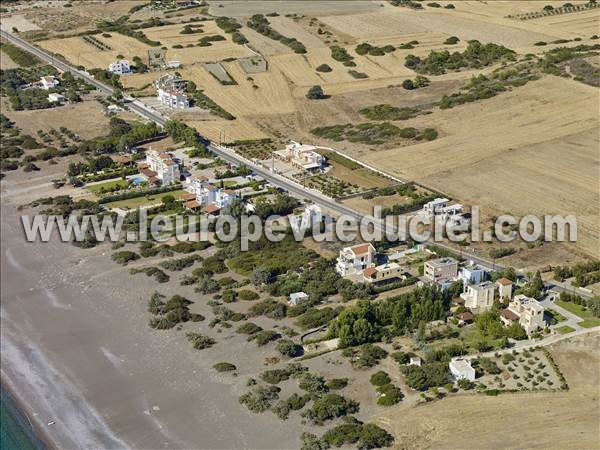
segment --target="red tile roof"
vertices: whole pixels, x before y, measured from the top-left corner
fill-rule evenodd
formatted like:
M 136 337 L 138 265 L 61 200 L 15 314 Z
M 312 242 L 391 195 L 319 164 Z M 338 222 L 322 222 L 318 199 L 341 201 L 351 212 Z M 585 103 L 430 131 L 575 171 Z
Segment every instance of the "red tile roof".
M 498 278 L 497 283 L 498 283 L 502 285 L 510 285 L 514 283 L 510 280 L 504 277 L 503 277 L 499 279 Z
M 467 322 L 472 321 L 474 317 L 472 313 L 468 312 L 464 312 L 457 315 L 458 319 L 463 320 L 461 321 Z
M 209 204 L 202 210 L 205 212 L 209 214 L 212 214 L 218 212 L 221 208 L 214 204 Z
M 142 168 L 141 170 L 140 168 L 140 173 L 149 178 L 152 178 L 157 176 L 157 173 L 147 168 Z
M 188 209 L 196 209 L 201 207 L 201 204 L 196 200 L 192 200 L 184 203 L 184 207 Z
M 359 244 L 351 247 L 351 249 L 355 255 L 360 255 L 368 253 L 369 251 L 370 244 L 366 243 L 367 244 Z
M 508 309 L 505 309 L 500 312 L 500 314 L 501 316 L 510 321 L 517 321 L 519 320 L 519 316 L 512 311 Z
M 369 278 L 373 276 L 373 275 L 377 273 L 377 269 L 373 267 L 371 267 L 364 270 L 363 273 L 364 276 Z
M 196 194 L 190 193 L 184 193 L 179 196 L 179 198 L 186 201 L 195 200 L 196 198 Z

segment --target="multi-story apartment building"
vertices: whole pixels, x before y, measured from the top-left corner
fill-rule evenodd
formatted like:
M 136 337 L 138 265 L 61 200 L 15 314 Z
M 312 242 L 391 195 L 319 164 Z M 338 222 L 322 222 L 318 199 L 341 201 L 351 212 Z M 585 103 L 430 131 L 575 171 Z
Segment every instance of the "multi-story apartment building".
M 150 149 L 146 153 L 146 163 L 140 165 L 140 173 L 147 178 L 150 183 L 154 182 L 153 177 L 165 185 L 173 184 L 180 181 L 180 175 L 179 164 L 174 159 L 172 154 L 165 152 L 160 152 Z
M 426 261 L 424 265 L 424 277 L 429 281 L 436 283 L 452 280 L 457 277 L 458 269 L 458 261 L 449 257 L 448 257 Z
M 472 285 L 468 285 L 465 292 L 461 293 L 460 297 L 464 300 L 464 306 L 470 309 L 474 312 L 481 312 L 489 309 L 493 306 L 494 296 L 494 284 L 489 281 L 484 282 Z

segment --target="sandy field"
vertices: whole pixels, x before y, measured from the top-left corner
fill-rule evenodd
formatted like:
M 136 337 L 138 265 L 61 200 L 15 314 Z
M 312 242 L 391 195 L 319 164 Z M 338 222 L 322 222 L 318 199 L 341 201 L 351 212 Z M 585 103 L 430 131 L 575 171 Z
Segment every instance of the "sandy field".
M 24 133 L 35 137 L 38 130 L 48 131 L 52 128 L 57 128 L 64 126 L 77 133 L 84 139 L 90 139 L 99 136 L 106 135 L 109 131 L 109 118 L 104 115 L 103 106 L 93 99 L 90 98 L 83 102 L 75 104 L 66 104 L 57 108 L 26 111 L 11 111 L 9 114 L 12 120 L 15 120 Z
M 473 103 L 447 110 L 436 110 L 433 114 L 404 122 L 432 126 L 446 135 L 434 141 L 397 149 L 373 152 L 361 156 L 365 161 L 407 179 L 412 179 L 471 204 L 486 205 L 500 212 L 511 212 L 517 214 L 576 214 L 578 219 L 579 244 L 591 251 L 597 247 L 598 181 L 598 90 L 574 81 L 553 77 L 546 77 L 511 93 L 506 93 L 479 103 Z
M 181 72 L 184 78 L 194 81 L 200 89 L 214 101 L 236 117 L 251 116 L 262 114 L 283 114 L 295 111 L 295 107 L 289 86 L 288 81 L 282 73 L 275 69 L 269 72 L 253 74 L 249 78 L 236 61 L 222 64 L 228 72 L 239 84 L 232 86 L 223 86 L 208 73 L 204 68 L 197 66 L 184 68 Z
M 5 30 L 11 32 L 14 26 L 16 28 L 21 32 L 26 31 L 39 30 L 40 28 L 34 23 L 28 20 L 23 15 L 15 14 L 9 16 L 3 14 L 2 19 L 0 23 L 0 29 Z
M 327 0 L 313 0 L 309 1 L 301 0 L 293 0 L 282 2 L 277 2 L 276 7 L 272 0 L 231 0 L 227 1 L 209 0 L 209 13 L 218 16 L 248 17 L 254 14 L 267 14 L 276 11 L 282 15 L 295 13 L 300 14 L 320 15 L 337 14 L 346 14 L 372 11 L 378 8 L 378 2 L 374 2 L 370 0 L 354 0 L 351 2 L 339 2 Z
M 570 387 L 569 391 L 550 393 L 529 393 L 503 394 L 497 397 L 469 394 L 457 396 L 415 408 L 399 408 L 379 416 L 379 424 L 392 426 L 397 436 L 394 448 L 411 449 L 502 448 L 591 449 L 597 447 L 599 433 L 600 413 L 598 400 L 600 380 L 598 347 L 600 343 L 599 334 L 594 333 L 558 343 L 550 347 L 551 354 L 563 373 Z
M 92 45 L 86 42 L 80 37 L 73 37 L 61 39 L 52 39 L 39 42 L 40 47 L 63 56 L 69 61 L 76 65 L 82 65 L 88 68 L 107 68 L 110 63 L 114 61 L 119 54 L 123 55 L 126 59 L 131 60 L 137 55 L 143 60 L 147 60 L 147 49 L 150 47 L 133 38 L 128 37 L 117 33 L 110 33 L 112 37 L 106 38 L 101 35 L 93 36 L 98 40 L 110 46 L 113 50 L 105 50 L 101 51 Z
M 439 32 L 457 36 L 463 40 L 477 39 L 483 42 L 492 42 L 505 45 L 509 47 L 527 45 L 542 40 L 552 40 L 553 34 L 544 34 L 523 29 L 520 25 L 508 19 L 489 18 L 439 9 L 434 10 L 429 9 L 424 12 L 414 11 L 407 8 L 397 8 L 389 7 L 385 11 L 369 14 L 363 14 L 348 16 L 340 16 L 320 17 L 319 19 L 333 28 L 361 39 L 376 37 L 393 36 L 400 33 Z
M 226 120 L 190 121 L 186 121 L 187 124 L 193 127 L 197 130 L 204 136 L 214 141 L 219 142 L 220 140 L 224 142 L 231 142 L 236 140 L 253 139 L 260 139 L 267 138 L 268 135 L 255 126 L 249 121 L 245 119 L 237 119 L 232 121 Z
M 596 9 L 593 10 L 554 16 L 545 17 L 533 20 L 533 22 L 537 25 L 548 27 L 551 29 L 557 29 L 577 35 L 583 38 L 587 38 L 594 34 L 598 34 L 598 30 L 600 29 L 600 10 Z
M 18 68 L 21 67 L 13 61 L 4 51 L 0 51 L 0 69 L 3 70 Z

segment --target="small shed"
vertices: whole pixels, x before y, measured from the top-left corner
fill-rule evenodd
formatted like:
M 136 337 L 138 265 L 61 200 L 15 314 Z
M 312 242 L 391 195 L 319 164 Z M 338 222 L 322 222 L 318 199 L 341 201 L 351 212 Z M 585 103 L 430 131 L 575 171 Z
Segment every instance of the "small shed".
M 65 100 L 65 96 L 59 93 L 50 93 L 48 96 L 48 101 L 50 102 L 59 103 L 63 103 Z
M 407 365 L 412 365 L 421 366 L 422 362 L 421 358 L 417 356 L 412 356 L 411 358 L 410 356 L 409 364 Z
M 449 368 L 452 375 L 457 380 L 465 379 L 469 381 L 475 381 L 475 370 L 471 365 L 469 361 L 461 358 L 457 358 L 452 360 L 449 364 Z
M 300 292 L 291 293 L 289 296 L 289 300 L 288 303 L 293 306 L 296 306 L 299 302 L 303 300 L 306 300 L 310 297 L 304 292 L 300 291 Z

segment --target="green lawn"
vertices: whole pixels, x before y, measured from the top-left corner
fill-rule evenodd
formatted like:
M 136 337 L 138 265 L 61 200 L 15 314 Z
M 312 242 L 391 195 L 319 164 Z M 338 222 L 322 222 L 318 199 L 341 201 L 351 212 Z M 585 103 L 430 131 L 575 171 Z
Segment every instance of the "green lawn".
M 580 317 L 583 321 L 577 324 L 585 328 L 591 328 L 596 326 L 600 326 L 600 318 L 594 317 L 592 313 L 585 307 L 571 302 L 567 302 L 556 300 L 555 304 Z
M 578 322 L 578 325 L 584 328 L 592 328 L 598 326 L 600 326 L 600 318 L 590 318 L 582 321 L 583 322 Z
M 127 208 L 131 209 L 143 206 L 157 204 L 161 203 L 162 197 L 169 195 L 173 195 L 176 199 L 178 195 L 186 193 L 186 191 L 182 189 L 178 190 L 156 194 L 148 196 L 144 196 L 111 202 L 104 205 L 108 208 Z
M 556 328 L 556 331 L 561 334 L 567 334 L 572 332 L 576 330 L 575 329 L 567 325 L 563 326 Z
M 545 312 L 549 317 L 550 321 L 549 319 L 550 324 L 554 324 L 567 320 L 564 316 L 557 311 L 556 311 L 552 309 L 546 309 Z
M 103 183 L 101 183 L 89 186 L 85 186 L 88 190 L 95 194 L 99 192 L 103 187 L 107 191 L 117 186 L 121 188 L 126 188 L 129 184 L 127 180 L 123 180 L 119 178 L 120 179 L 113 180 Z

